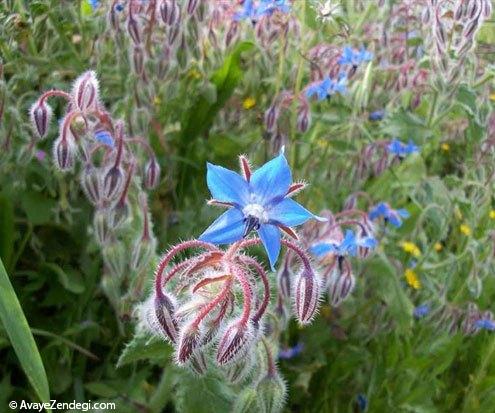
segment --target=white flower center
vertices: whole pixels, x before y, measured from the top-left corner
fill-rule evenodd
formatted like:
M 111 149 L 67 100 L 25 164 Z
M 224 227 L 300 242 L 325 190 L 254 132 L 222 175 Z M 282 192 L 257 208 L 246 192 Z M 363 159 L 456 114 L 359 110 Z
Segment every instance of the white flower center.
M 265 209 L 262 205 L 253 203 L 245 206 L 242 211 L 245 217 L 252 217 L 257 218 L 260 224 L 264 224 L 268 222 L 268 215 Z

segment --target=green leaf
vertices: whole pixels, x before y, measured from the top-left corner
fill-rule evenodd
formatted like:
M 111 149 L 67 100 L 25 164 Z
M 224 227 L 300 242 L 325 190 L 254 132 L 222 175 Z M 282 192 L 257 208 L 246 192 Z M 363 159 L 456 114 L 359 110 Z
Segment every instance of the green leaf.
M 61 285 L 67 290 L 71 292 L 76 294 L 80 294 L 85 291 L 85 287 L 83 281 L 81 278 L 80 274 L 72 269 L 66 270 L 64 271 L 61 267 L 56 264 L 52 263 L 44 263 L 41 267 L 41 271 L 49 273 L 50 276 L 52 273 L 56 275 Z
M 39 398 L 43 402 L 48 402 L 50 399 L 47 376 L 37 347 L 27 321 L 25 317 L 12 285 L 1 260 L 0 261 L 0 319 L 9 337 L 14 350 L 27 377 Z
M 136 361 L 142 360 L 163 361 L 169 359 L 172 352 L 171 346 L 167 344 L 164 340 L 144 334 L 137 334 L 126 346 L 119 358 L 117 365 L 118 368 Z
M 48 198 L 38 192 L 28 191 L 23 193 L 21 197 L 21 203 L 24 210 L 29 220 L 35 225 L 39 225 L 44 224 L 50 222 L 52 215 L 52 211 L 56 204 L 56 200 Z
M 14 212 L 12 203 L 9 198 L 3 195 L 0 195 L 0 257 L 8 268 L 9 267 L 12 256 L 14 241 Z
M 91 16 L 93 12 L 92 9 L 92 8 L 88 0 L 83 0 L 81 3 L 80 9 L 81 11 L 81 15 L 87 17 L 87 16 Z
M 238 44 L 232 53 L 227 56 L 222 66 L 214 72 L 209 82 L 197 97 L 191 108 L 186 113 L 182 122 L 182 142 L 188 142 L 209 129 L 219 111 L 226 103 L 243 77 L 243 72 L 240 65 L 241 54 L 253 48 L 253 43 L 249 42 L 243 42 Z
M 103 382 L 90 382 L 84 386 L 90 393 L 100 397 L 111 399 L 117 397 L 119 394 L 118 390 L 114 388 L 108 384 Z

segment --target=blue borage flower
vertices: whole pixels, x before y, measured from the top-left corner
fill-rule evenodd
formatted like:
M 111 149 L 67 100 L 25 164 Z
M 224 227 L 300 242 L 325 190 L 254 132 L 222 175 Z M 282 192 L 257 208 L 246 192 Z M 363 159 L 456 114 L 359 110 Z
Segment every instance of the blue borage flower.
M 100 5 L 100 0 L 87 0 L 87 1 L 90 5 L 93 10 L 97 9 Z
M 371 61 L 373 57 L 372 53 L 368 51 L 363 47 L 359 50 L 354 49 L 349 46 L 345 46 L 343 50 L 342 55 L 338 61 L 339 65 L 350 65 L 356 68 L 358 66 L 362 63 L 365 62 Z
M 345 73 L 340 72 L 337 80 L 332 79 L 328 76 L 320 81 L 314 82 L 307 87 L 305 93 L 308 98 L 310 98 L 315 95 L 319 101 L 331 96 L 336 93 L 344 94 L 346 93 L 347 77 Z
M 223 167 L 207 163 L 207 184 L 213 198 L 209 203 L 230 208 L 209 226 L 198 239 L 215 244 L 229 244 L 244 238 L 253 230 L 257 231 L 267 252 L 272 270 L 280 252 L 280 229 L 293 237 L 298 238 L 291 227 L 299 225 L 312 218 L 322 221 L 327 220 L 316 216 L 294 201 L 290 197 L 304 188 L 305 183 L 292 183 L 292 176 L 288 163 L 282 151 L 279 155 L 252 173 L 247 158 L 241 155 L 240 160 L 243 176 Z
M 390 207 L 389 204 L 382 202 L 373 207 L 369 213 L 368 216 L 371 220 L 375 220 L 383 217 L 385 221 L 391 224 L 396 227 L 400 227 L 402 224 L 402 218 L 407 218 L 410 216 L 409 212 L 405 209 L 401 209 L 395 210 Z
M 413 312 L 413 316 L 418 319 L 422 318 L 426 316 L 430 313 L 430 306 L 427 304 L 422 304 L 414 308 Z
M 304 347 L 303 343 L 297 343 L 294 347 L 290 347 L 283 349 L 280 350 L 278 354 L 278 358 L 288 360 L 286 359 L 291 359 L 297 356 L 302 353 Z
M 389 143 L 388 148 L 389 152 L 401 158 L 403 158 L 408 155 L 419 152 L 419 147 L 414 144 L 412 140 L 411 140 L 406 144 L 395 138 Z
M 363 412 L 367 410 L 368 405 L 368 401 L 367 397 L 363 394 L 358 394 L 356 400 L 359 408 L 361 412 Z
M 103 144 L 112 148 L 114 147 L 114 140 L 112 136 L 108 131 L 103 130 L 95 132 L 94 136 L 97 141 Z
M 339 243 L 335 242 L 323 243 L 319 243 L 314 245 L 308 250 L 316 256 L 323 256 L 329 253 L 333 253 L 339 256 L 357 256 L 358 248 L 360 247 L 368 249 L 374 249 L 378 243 L 374 237 L 370 236 L 357 237 L 353 230 L 346 230 L 344 239 Z
M 290 13 L 290 5 L 288 0 L 260 0 L 258 3 L 253 0 L 245 0 L 242 5 L 242 10 L 234 15 L 234 20 L 237 21 L 244 20 L 248 20 L 255 21 L 264 16 L 268 16 L 272 14 L 276 11 L 279 11 L 283 13 Z
M 382 121 L 385 115 L 385 111 L 383 109 L 381 110 L 374 111 L 370 113 L 368 119 L 371 121 Z
M 480 319 L 475 322 L 475 326 L 480 329 L 483 329 L 489 331 L 495 331 L 495 321 L 491 319 L 487 318 L 483 318 L 481 319 Z

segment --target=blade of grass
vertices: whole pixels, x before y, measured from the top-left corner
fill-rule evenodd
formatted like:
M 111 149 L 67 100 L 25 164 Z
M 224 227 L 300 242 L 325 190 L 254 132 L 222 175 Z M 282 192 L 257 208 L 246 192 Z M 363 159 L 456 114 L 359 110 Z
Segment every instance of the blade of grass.
M 27 321 L 21 307 L 9 278 L 4 267 L 2 260 L 0 258 L 0 319 L 8 335 L 22 368 L 40 400 L 43 402 L 49 402 L 49 388 L 46 373 L 37 347 Z

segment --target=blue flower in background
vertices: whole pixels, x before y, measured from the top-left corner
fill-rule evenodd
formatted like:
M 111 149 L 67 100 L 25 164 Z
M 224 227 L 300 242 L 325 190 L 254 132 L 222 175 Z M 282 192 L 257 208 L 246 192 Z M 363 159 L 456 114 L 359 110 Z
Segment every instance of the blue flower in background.
M 310 98 L 315 95 L 319 101 L 323 100 L 337 92 L 341 94 L 346 93 L 347 78 L 346 74 L 344 72 L 340 73 L 337 81 L 334 80 L 327 76 L 323 80 L 310 84 L 306 89 L 305 93 L 308 98 Z
M 487 318 L 484 318 L 480 319 L 475 322 L 475 326 L 480 329 L 483 329 L 489 331 L 495 331 L 495 321 Z
M 108 131 L 103 130 L 95 132 L 94 136 L 97 141 L 103 144 L 112 148 L 114 147 L 114 140 L 112 136 Z
M 371 61 L 373 57 L 372 53 L 368 51 L 363 47 L 358 51 L 349 46 L 345 46 L 343 50 L 342 55 L 338 61 L 339 65 L 350 65 L 356 67 L 365 62 Z
M 291 347 L 280 350 L 278 354 L 278 358 L 281 359 L 291 359 L 297 356 L 302 353 L 304 346 L 302 343 L 298 343 L 293 347 Z
M 363 394 L 358 394 L 356 399 L 358 407 L 359 407 L 360 411 L 364 412 L 365 411 L 367 410 L 368 405 L 368 401 L 367 397 Z
M 413 316 L 418 319 L 422 318 L 426 316 L 430 313 L 430 306 L 427 304 L 423 304 L 418 306 L 413 310 Z
M 93 10 L 97 9 L 100 5 L 100 0 L 87 0 Z
M 406 144 L 395 138 L 389 143 L 388 148 L 389 152 L 401 158 L 403 158 L 408 155 L 419 152 L 419 147 L 414 144 L 412 140 L 411 140 Z
M 410 216 L 409 212 L 405 209 L 394 210 L 386 203 L 383 202 L 378 204 L 373 208 L 371 210 L 368 215 L 371 220 L 375 220 L 379 218 L 384 218 L 385 222 L 389 222 L 396 227 L 400 227 L 402 224 L 402 218 L 407 218 Z
M 325 221 L 310 212 L 287 196 L 292 180 L 291 172 L 285 156 L 281 153 L 246 178 L 228 169 L 208 163 L 207 168 L 207 185 L 215 201 L 231 208 L 214 221 L 198 239 L 215 244 L 229 244 L 244 238 L 253 230 L 257 231 L 267 252 L 272 270 L 278 258 L 281 246 L 280 237 L 280 229 L 288 228 L 302 224 L 312 218 Z
M 384 118 L 385 114 L 385 111 L 383 110 L 378 110 L 370 113 L 368 119 L 371 121 L 380 121 Z
M 372 249 L 376 247 L 377 243 L 376 239 L 370 236 L 358 237 L 355 234 L 353 230 L 346 230 L 344 239 L 339 243 L 331 242 L 333 243 L 319 243 L 314 245 L 308 250 L 316 256 L 323 256 L 329 253 L 333 253 L 339 256 L 345 256 L 347 255 L 356 256 L 359 246 L 368 249 Z
M 242 10 L 234 15 L 234 21 L 246 20 L 250 20 L 255 21 L 264 16 L 271 15 L 277 10 L 283 13 L 288 13 L 290 10 L 290 5 L 288 0 L 262 0 L 255 4 L 254 0 L 245 0 L 242 6 Z

